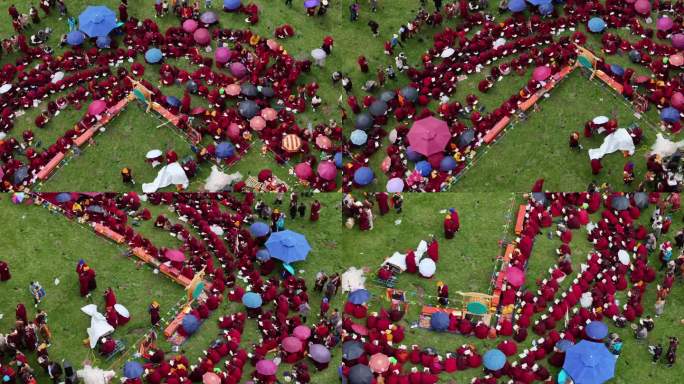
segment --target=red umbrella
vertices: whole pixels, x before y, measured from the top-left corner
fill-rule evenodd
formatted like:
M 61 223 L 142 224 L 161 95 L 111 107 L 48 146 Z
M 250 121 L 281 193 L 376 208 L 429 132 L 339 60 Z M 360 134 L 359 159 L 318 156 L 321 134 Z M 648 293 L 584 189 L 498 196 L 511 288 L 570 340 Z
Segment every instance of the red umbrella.
M 256 131 L 260 131 L 264 129 L 266 125 L 266 122 L 264 118 L 260 116 L 254 116 L 250 121 L 250 127 Z
M 277 117 L 277 112 L 272 108 L 268 107 L 266 108 L 265 108 L 260 111 L 261 117 L 262 117 L 267 121 L 272 121 L 276 119 Z
M 227 134 L 230 139 L 235 140 L 239 139 L 240 135 L 240 126 L 237 124 L 233 122 L 234 123 L 230 123 L 227 130 Z
M 102 113 L 107 109 L 107 105 L 105 101 L 103 100 L 95 100 L 89 105 L 88 109 L 88 113 L 91 115 L 98 115 Z
M 240 85 L 236 84 L 229 84 L 229 85 L 225 87 L 225 92 L 230 96 L 236 96 L 240 94 L 241 90 Z
M 361 336 L 367 336 L 368 334 L 368 330 L 364 325 L 356 323 L 353 323 L 351 327 L 352 331 Z
M 285 337 L 282 341 L 282 347 L 285 352 L 292 353 L 300 352 L 302 349 L 303 345 L 301 340 L 295 337 L 291 336 L 287 337 Z
M 535 68 L 532 75 L 532 78 L 537 81 L 543 81 L 549 78 L 551 74 L 551 69 L 547 66 L 541 66 Z
M 322 149 L 327 150 L 331 148 L 332 144 L 331 139 L 324 135 L 319 135 L 318 137 L 317 135 L 315 142 L 318 147 Z
M 520 268 L 516 267 L 509 266 L 506 272 L 506 277 L 508 282 L 515 288 L 517 288 L 523 285 L 525 281 L 525 274 Z
M 390 362 L 388 356 L 382 353 L 376 353 L 370 357 L 369 364 L 368 364 L 372 371 L 376 373 L 383 373 L 387 371 L 390 365 Z
M 317 168 L 317 172 L 319 176 L 323 179 L 328 180 L 334 180 L 337 174 L 337 170 L 336 166 L 333 161 L 322 161 L 318 164 Z
M 169 249 L 165 251 L 165 257 L 171 261 L 178 262 L 180 262 L 185 261 L 185 257 L 184 253 L 177 249 Z
M 447 123 L 431 116 L 414 122 L 407 136 L 412 150 L 426 156 L 443 151 L 450 139 L 451 135 Z
M 313 171 L 309 163 L 303 162 L 296 165 L 295 165 L 294 169 L 295 175 L 299 178 L 304 180 L 308 179 L 313 175 Z

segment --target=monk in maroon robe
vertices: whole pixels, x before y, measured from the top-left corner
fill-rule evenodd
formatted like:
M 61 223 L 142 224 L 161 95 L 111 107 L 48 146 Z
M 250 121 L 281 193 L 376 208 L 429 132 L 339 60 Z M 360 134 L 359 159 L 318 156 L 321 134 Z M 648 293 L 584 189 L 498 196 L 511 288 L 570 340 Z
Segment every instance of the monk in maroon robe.
M 311 204 L 310 211 L 310 221 L 314 221 L 312 222 L 318 221 L 321 207 L 320 201 L 316 200 Z
M 385 192 L 382 192 L 374 194 L 378 203 L 379 211 L 380 215 L 383 215 L 389 212 L 389 197 L 387 193 Z
M 8 263 L 0 260 L 0 281 L 7 281 L 11 278 L 11 274 Z

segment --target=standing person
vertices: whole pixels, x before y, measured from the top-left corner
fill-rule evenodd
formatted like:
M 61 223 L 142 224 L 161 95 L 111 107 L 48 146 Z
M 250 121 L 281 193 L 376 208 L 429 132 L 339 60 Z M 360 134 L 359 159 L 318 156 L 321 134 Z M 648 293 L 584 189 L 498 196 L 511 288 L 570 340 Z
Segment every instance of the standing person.
M 634 169 L 634 163 L 630 161 L 631 162 L 627 162 L 623 168 L 623 180 L 624 184 L 628 185 L 632 183 L 633 182 L 635 178 Z
M 304 323 L 305 325 L 307 321 L 307 317 L 310 311 L 310 307 L 308 303 L 309 302 L 304 301 L 299 305 L 298 310 L 299 316 L 301 317 L 303 325 Z
M 11 4 L 9 8 L 8 7 L 8 12 L 12 19 L 12 20 L 16 20 L 19 18 L 20 14 L 14 4 Z
M 292 6 L 292 0 L 285 0 L 285 5 L 291 8 Z
M 375 194 L 376 202 L 377 200 L 378 204 L 379 212 L 381 216 L 386 215 L 389 211 L 389 196 L 387 192 L 379 192 Z
M 376 12 L 377 10 L 378 0 L 370 0 L 370 4 L 371 12 Z
M 600 172 L 602 168 L 602 165 L 600 159 L 591 159 L 590 164 L 592 170 L 592 174 L 594 175 L 598 175 Z
M 392 197 L 392 201 L 395 211 L 396 215 L 402 213 L 403 203 L 403 199 L 400 193 L 394 193 Z
M 127 3 L 121 2 L 119 5 L 118 9 L 119 13 L 119 18 L 122 22 L 126 22 L 128 19 L 127 7 Z
M 438 301 L 440 305 L 445 307 L 448 306 L 449 300 L 449 294 L 448 285 L 444 284 L 441 280 L 437 284 L 437 291 Z
M 580 144 L 580 136 L 579 132 L 575 131 L 570 135 L 569 142 L 569 147 L 574 150 L 580 151 L 582 148 Z
M 37 9 L 32 5 L 29 10 L 29 16 L 30 16 L 32 21 L 34 24 L 38 24 L 40 22 L 40 18 Z
M 300 218 L 304 218 L 304 217 L 306 213 L 306 206 L 303 201 L 299 203 L 298 211 Z
M 358 57 L 357 62 L 358 65 L 361 71 L 361 72 L 366 73 L 369 71 L 369 67 L 368 62 L 365 56 L 362 55 Z
M 290 201 L 289 210 L 290 216 L 293 220 L 296 219 L 297 215 L 297 208 L 298 208 L 296 200 L 292 200 Z
M 379 33 L 379 24 L 375 21 L 370 19 L 367 25 L 368 25 L 374 37 L 377 37 Z
M 654 305 L 654 307 L 655 317 L 659 317 L 664 311 L 665 300 L 663 298 L 659 297 L 656 301 Z
M 0 282 L 7 281 L 11 279 L 11 274 L 8 263 L 4 261 L 0 260 Z
M 148 309 L 150 316 L 150 321 L 152 326 L 157 326 L 160 321 L 161 317 L 160 316 L 160 307 L 158 303 L 159 302 L 153 301 L 150 305 Z
M 669 342 L 668 350 L 666 354 L 667 363 L 670 368 L 676 361 L 676 354 L 679 342 L 677 337 L 670 337 Z
M 320 202 L 317 200 L 313 200 L 315 201 L 311 204 L 310 211 L 310 221 L 314 222 L 318 221 L 320 212 L 321 206 Z
M 57 0 L 57 4 L 58 10 L 60 15 L 59 20 L 61 20 L 68 15 L 68 10 L 64 0 Z M 126 20 L 121 20 L 124 21 Z
M 205 0 L 205 8 L 209 9 L 212 8 L 212 0 Z
M 358 4 L 358 0 L 356 0 L 352 3 L 351 3 L 349 8 L 350 10 L 350 21 L 354 22 L 358 20 L 360 5 Z

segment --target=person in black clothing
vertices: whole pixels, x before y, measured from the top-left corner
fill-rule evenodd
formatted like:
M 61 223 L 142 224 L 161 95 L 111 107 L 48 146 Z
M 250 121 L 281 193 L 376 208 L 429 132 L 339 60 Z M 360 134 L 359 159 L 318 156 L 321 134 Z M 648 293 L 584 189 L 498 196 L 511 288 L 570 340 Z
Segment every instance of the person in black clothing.
M 652 362 L 653 364 L 657 363 L 661 356 L 663 351 L 663 348 L 661 344 L 659 344 L 655 345 L 649 346 L 649 352 L 651 353 L 652 357 Z
M 377 37 L 379 33 L 379 25 L 376 21 L 372 20 L 369 20 L 368 25 L 374 37 Z
M 394 207 L 396 213 L 398 214 L 402 212 L 403 199 L 401 195 L 397 193 L 392 196 L 392 200 Z
M 434 0 L 435 7 L 437 11 L 440 11 L 442 6 L 442 0 Z
M 289 208 L 290 217 L 294 220 L 297 216 L 297 203 L 295 200 L 291 200 Z
M 306 207 L 304 203 L 302 202 L 300 202 L 299 205 L 298 210 L 300 218 L 302 218 L 305 216 L 306 212 Z

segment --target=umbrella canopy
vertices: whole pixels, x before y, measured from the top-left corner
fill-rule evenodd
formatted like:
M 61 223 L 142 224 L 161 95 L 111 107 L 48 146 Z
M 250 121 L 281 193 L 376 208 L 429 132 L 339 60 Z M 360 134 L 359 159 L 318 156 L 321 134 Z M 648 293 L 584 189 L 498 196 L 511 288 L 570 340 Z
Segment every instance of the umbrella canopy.
M 220 159 L 224 159 L 229 158 L 233 156 L 235 152 L 235 148 L 232 143 L 223 141 L 216 146 L 215 154 L 216 152 L 216 157 Z
M 316 7 L 320 5 L 320 0 L 308 0 L 304 1 L 304 7 L 307 8 L 307 9 Z
M 377 117 L 382 116 L 387 112 L 388 106 L 386 102 L 382 100 L 375 100 L 369 107 L 369 111 L 371 115 Z
M 425 258 L 420 261 L 419 266 L 419 273 L 424 277 L 429 277 L 433 276 L 436 270 L 436 265 L 434 261 L 429 258 Z
M 322 161 L 318 164 L 317 169 L 317 173 L 322 179 L 327 180 L 334 180 L 337 175 L 337 169 L 333 161 L 325 160 L 327 161 Z
M 361 336 L 367 336 L 368 334 L 368 329 L 365 325 L 357 323 L 353 323 L 351 326 L 351 330 L 355 333 Z
M 606 23 L 605 22 L 602 18 L 598 17 L 592 17 L 588 22 L 588 28 L 591 32 L 598 33 L 602 32 L 606 27 Z
M 96 213 L 104 213 L 104 209 L 101 206 L 97 205 L 90 205 L 92 206 L 88 206 L 86 209 L 87 212 Z
M 649 204 L 649 200 L 648 193 L 644 192 L 636 192 L 634 195 L 634 202 L 636 206 L 640 209 L 645 209 Z
M 113 29 L 117 27 L 117 21 L 116 14 L 106 6 L 89 6 L 78 16 L 78 23 L 79 29 L 90 37 L 99 37 L 108 35 Z
M 241 0 L 224 0 L 223 2 L 223 6 L 224 10 L 225 10 L 233 11 L 239 9 L 241 6 Z
M 293 329 L 293 336 L 294 336 L 303 341 L 305 341 L 309 339 L 311 335 L 311 328 L 305 325 L 299 325 Z
M 379 100 L 384 101 L 382 102 L 388 103 L 396 97 L 396 92 L 388 90 L 382 91 L 379 97 Z
M 515 288 L 519 288 L 524 284 L 525 280 L 525 274 L 519 267 L 509 266 L 506 272 L 506 277 L 508 282 Z
M 368 113 L 367 112 L 363 112 L 359 114 L 358 114 L 355 119 L 355 128 L 361 130 L 367 130 L 371 128 L 373 124 L 373 120 L 372 116 Z
M 224 64 L 228 62 L 230 59 L 232 54 L 230 50 L 226 47 L 220 47 L 218 48 L 217 48 L 214 54 L 215 61 L 220 64 Z
M 404 181 L 400 178 L 394 177 L 396 178 L 393 178 L 389 179 L 386 185 L 387 192 L 392 193 L 398 193 L 403 192 L 404 186 Z
M 367 133 L 362 130 L 358 129 L 355 130 L 350 133 L 350 140 L 352 144 L 360 146 L 365 144 L 367 141 Z
M 72 31 L 67 34 L 67 40 L 66 38 L 67 43 L 71 46 L 77 46 L 83 44 L 84 40 L 85 40 L 85 36 L 82 32 L 78 31 Z
M 409 145 L 406 149 L 406 153 L 408 160 L 413 161 L 411 162 L 416 162 L 422 159 L 423 157 L 421 154 L 413 150 L 414 149 L 410 146 Z
M 153 64 L 158 63 L 162 60 L 162 55 L 163 57 L 161 50 L 157 48 L 151 48 L 146 51 L 145 56 L 145 60 L 149 63 Z
M 301 162 L 303 163 L 296 164 L 294 167 L 294 172 L 297 177 L 304 180 L 308 179 L 313 175 L 313 171 L 311 166 L 310 164 L 306 162 Z
M 467 312 L 478 315 L 482 315 L 486 313 L 487 312 L 487 308 L 483 303 L 474 301 L 467 304 L 466 308 Z
M 550 2 L 548 3 L 540 4 L 538 7 L 540 14 L 545 15 L 550 15 L 554 10 L 554 5 Z
M 348 297 L 348 301 L 352 303 L 353 304 L 360 305 L 366 303 L 370 298 L 370 292 L 365 289 L 358 289 L 349 293 Z
M 676 67 L 681 67 L 684 63 L 684 55 L 681 54 L 683 53 L 678 53 L 670 56 L 669 57 L 669 64 Z
M 67 202 L 72 200 L 72 198 L 71 194 L 66 192 L 63 192 L 56 195 L 55 199 L 58 203 L 62 203 Z
M 387 371 L 390 365 L 389 357 L 382 353 L 377 353 L 370 356 L 368 367 L 375 373 L 383 373 Z
M 634 3 L 634 8 L 637 12 L 638 13 L 642 15 L 646 15 L 650 14 L 651 10 L 651 5 L 649 1 L 650 0 L 639 0 Z
M 312 344 L 309 348 L 309 354 L 312 360 L 319 363 L 326 363 L 330 362 L 331 358 L 331 354 L 328 348 L 321 344 Z
M 281 342 L 283 350 L 286 352 L 291 353 L 296 353 L 301 351 L 303 346 L 303 344 L 301 340 L 297 338 L 292 336 L 288 336 L 288 337 L 283 338 L 282 342 Z
M 281 147 L 285 150 L 289 152 L 296 152 L 301 148 L 302 144 L 302 142 L 299 136 L 295 134 L 287 134 L 283 139 L 281 145 Z
M 266 235 L 270 233 L 270 226 L 263 222 L 256 222 L 252 224 L 251 224 L 249 228 L 251 235 L 257 237 L 261 237 Z
M 177 249 L 167 249 L 165 252 L 165 257 L 169 260 L 175 262 L 181 262 L 185 261 L 186 258 L 183 252 Z
M 491 349 L 483 355 L 483 363 L 484 367 L 490 370 L 495 371 L 499 370 L 505 366 L 506 360 L 506 356 L 501 350 L 497 349 Z
M 608 326 L 601 321 L 596 320 L 591 322 L 586 326 L 585 331 L 586 335 L 590 338 L 596 340 L 601 340 L 608 335 Z
M 429 176 L 432 171 L 432 167 L 430 163 L 426 160 L 423 160 L 416 163 L 415 168 L 423 177 L 425 177 Z
M 328 150 L 332 148 L 332 142 L 328 136 L 322 135 L 318 135 L 315 140 L 315 143 L 317 147 L 324 150 Z
M 684 49 L 684 34 L 682 33 L 676 33 L 678 34 L 673 34 L 671 37 L 672 46 L 677 49 Z
M 561 352 L 565 352 L 571 347 L 574 345 L 573 342 L 567 339 L 562 339 L 557 342 L 556 341 L 555 347 L 559 349 Z
M 270 254 L 267 249 L 263 248 L 262 248 L 258 250 L 256 254 L 256 258 L 260 261 L 267 261 L 271 259 Z
M 227 85 L 224 89 L 226 94 L 228 94 L 230 96 L 236 96 L 240 94 L 241 89 L 240 85 L 234 83 Z
M 103 49 L 110 48 L 111 42 L 111 38 L 108 36 L 101 36 L 96 39 L 96 46 L 99 48 Z
M 194 94 L 197 93 L 198 89 L 198 85 L 197 84 L 194 80 L 188 80 L 188 82 L 186 84 L 186 90 L 189 92 Z
M 508 8 L 511 12 L 515 13 L 524 11 L 526 9 L 526 5 L 525 0 L 510 0 L 508 4 Z
M 258 94 L 258 90 L 256 86 L 250 83 L 243 83 L 241 86 L 241 94 L 247 97 L 256 97 Z
M 433 313 L 430 319 L 430 327 L 432 330 L 442 332 L 447 330 L 450 322 L 448 314 L 442 311 Z
M 338 169 L 341 169 L 343 165 L 343 153 L 341 152 L 336 152 L 334 156 L 334 160 L 335 164 Z
M 418 96 L 418 92 L 416 88 L 410 87 L 406 87 L 402 89 L 401 89 L 400 93 L 402 97 L 403 97 L 411 102 L 415 102 L 417 100 Z
M 669 17 L 666 16 L 659 18 L 656 23 L 656 26 L 658 30 L 663 31 L 668 31 L 673 27 L 674 23 L 672 19 Z
M 609 118 L 606 116 L 604 116 L 600 115 L 602 116 L 597 116 L 592 119 L 592 123 L 600 125 L 605 124 L 609 121 Z
M 347 360 L 354 360 L 360 357 L 364 354 L 363 344 L 357 341 L 347 341 L 342 344 L 343 358 Z
M 277 366 L 273 360 L 260 360 L 260 361 L 256 363 L 256 370 L 259 374 L 267 376 L 275 375 L 277 371 Z
M 28 178 L 28 172 L 29 168 L 26 164 L 17 169 L 14 173 L 12 177 L 13 183 L 16 185 L 21 183 L 26 179 Z
M 174 96 L 166 96 L 166 102 L 169 106 L 178 108 L 179 107 L 181 106 L 181 100 Z
M 280 260 L 286 263 L 290 263 L 305 260 L 311 248 L 304 235 L 290 230 L 285 230 L 271 234 L 265 245 L 269 251 L 272 257 Z
M 264 86 L 260 88 L 260 92 L 263 96 L 267 98 L 271 98 L 275 96 L 275 92 L 272 87 L 268 86 Z
M 207 11 L 203 13 L 202 13 L 200 17 L 200 21 L 203 23 L 208 24 L 213 24 L 217 22 L 218 20 L 217 14 L 211 11 Z
M 628 55 L 630 59 L 633 63 L 639 63 L 641 60 L 641 54 L 638 50 L 634 49 L 628 53 Z
M 453 157 L 449 156 L 445 156 L 440 160 L 440 164 L 439 167 L 440 171 L 447 172 L 454 170 L 456 168 L 457 164 L 456 160 Z
M 414 122 L 407 136 L 409 144 L 413 150 L 423 155 L 428 156 L 443 151 L 450 139 L 451 135 L 447 123 L 431 116 Z
M 533 192 L 532 194 L 532 198 L 534 201 L 543 205 L 547 205 L 547 198 L 545 193 L 543 192 Z
M 348 379 L 350 384 L 370 384 L 373 382 L 374 376 L 371 370 L 368 366 L 360 364 L 356 364 L 358 365 L 353 366 L 349 371 Z
M 267 121 L 272 121 L 276 120 L 277 116 L 277 111 L 272 108 L 269 107 L 262 109 L 260 113 L 263 118 Z
M 615 64 L 611 64 L 610 67 L 611 72 L 615 75 L 619 77 L 621 77 L 623 76 L 625 71 L 624 68 L 619 65 Z
M 199 26 L 196 20 L 192 19 L 187 19 L 182 23 L 182 27 L 185 32 L 189 33 L 193 33 L 198 27 Z
M 209 44 L 211 40 L 211 35 L 207 28 L 199 28 L 193 32 L 193 38 L 196 43 L 200 45 L 204 46 Z
M 679 111 L 676 109 L 672 107 L 669 107 L 662 109 L 660 113 L 660 118 L 664 121 L 670 123 L 675 123 L 679 121 L 680 119 Z
M 95 115 L 99 115 L 104 112 L 107 108 L 107 103 L 103 100 L 95 100 L 89 105 L 88 110 L 88 114 L 95 116 Z
M 250 100 L 245 100 L 240 102 L 238 106 L 238 111 L 240 115 L 248 119 L 250 119 L 258 114 L 259 110 L 258 105 L 254 101 Z
M 324 50 L 320 48 L 316 48 L 311 51 L 311 55 L 314 60 L 320 60 L 325 59 L 327 55 L 325 51 Z
M 621 195 L 619 196 L 614 196 L 611 200 L 611 207 L 619 211 L 626 210 L 629 206 L 629 199 L 626 197 Z
M 374 178 L 374 174 L 372 170 L 368 167 L 361 167 L 355 171 L 353 178 L 355 183 L 362 186 L 366 186 L 372 182 Z
M 192 334 L 197 331 L 200 325 L 200 321 L 198 318 L 191 314 L 186 314 L 183 318 L 182 322 L 181 324 L 183 328 L 188 334 Z
M 250 119 L 250 127 L 256 131 L 260 131 L 264 129 L 266 126 L 266 120 L 261 116 L 255 116 Z
M 235 62 L 230 64 L 230 68 L 229 68 L 232 75 L 238 78 L 240 78 L 244 77 L 247 73 L 247 69 L 245 65 L 239 62 Z
M 258 308 L 262 306 L 263 302 L 262 298 L 258 293 L 252 292 L 247 292 L 243 295 L 242 300 L 242 302 L 245 307 L 250 308 Z
M 4 94 L 8 92 L 8 91 L 12 89 L 12 87 L 13 87 L 11 83 L 6 83 L 1 86 L 0 87 L 0 94 Z M 58 79 L 57 81 L 59 81 Z
M 470 145 L 475 137 L 475 130 L 473 129 L 468 129 L 460 134 L 458 137 L 458 144 L 460 148 L 466 147 L 466 146 Z
M 202 384 L 221 384 L 222 380 L 221 379 L 216 373 L 212 372 L 207 372 L 203 374 L 202 379 Z
M 440 55 L 441 58 L 448 58 L 452 56 L 455 52 L 454 48 L 448 47 L 444 49 Z
M 563 370 L 578 384 L 601 384 L 614 377 L 616 360 L 614 355 L 609 351 L 603 343 L 592 342 L 587 340 L 583 340 L 575 345 L 567 349 L 563 366 Z
M 537 81 L 543 81 L 547 79 L 551 76 L 551 68 L 545 65 L 544 66 L 540 66 L 535 68 L 533 71 L 532 78 Z
M 139 362 L 133 361 L 129 361 L 124 364 L 123 371 L 123 377 L 130 379 L 135 379 L 140 377 L 144 371 L 143 366 Z

